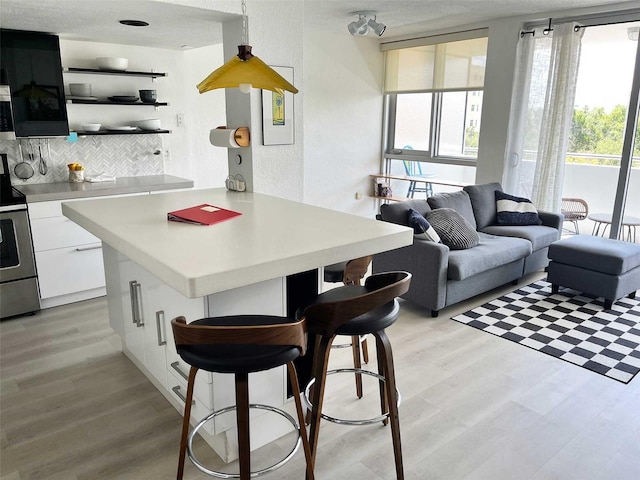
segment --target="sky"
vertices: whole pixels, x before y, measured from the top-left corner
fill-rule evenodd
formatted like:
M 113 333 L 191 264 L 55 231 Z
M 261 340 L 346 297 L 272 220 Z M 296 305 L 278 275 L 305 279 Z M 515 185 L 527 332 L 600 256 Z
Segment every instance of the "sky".
M 582 49 L 576 91 L 575 105 L 581 107 L 587 106 L 591 107 L 602 106 L 608 112 L 617 104 L 628 105 L 633 77 L 633 71 L 638 41 L 630 41 L 627 34 L 627 28 L 631 25 L 639 26 L 640 22 L 635 23 L 586 28 L 582 42 Z

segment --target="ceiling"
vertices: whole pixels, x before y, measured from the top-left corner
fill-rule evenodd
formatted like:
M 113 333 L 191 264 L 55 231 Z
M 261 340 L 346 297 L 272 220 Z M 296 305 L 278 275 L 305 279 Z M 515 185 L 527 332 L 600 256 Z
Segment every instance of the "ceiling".
M 0 27 L 54 33 L 66 39 L 177 49 L 195 48 L 222 42 L 221 23 L 240 14 L 240 0 L 4 0 L 0 0 Z M 358 18 L 348 13 L 360 10 L 376 11 L 378 21 L 388 25 L 383 38 L 403 36 L 505 17 L 525 14 L 533 19 L 539 12 L 542 16 L 549 13 L 602 5 L 631 8 L 635 2 L 616 3 L 609 0 L 339 0 L 289 0 L 304 3 L 305 25 L 330 32 L 347 35 L 347 24 Z M 126 27 L 117 22 L 122 19 L 146 20 L 150 27 Z M 248 0 L 247 13 L 251 19 L 251 3 L 258 0 Z

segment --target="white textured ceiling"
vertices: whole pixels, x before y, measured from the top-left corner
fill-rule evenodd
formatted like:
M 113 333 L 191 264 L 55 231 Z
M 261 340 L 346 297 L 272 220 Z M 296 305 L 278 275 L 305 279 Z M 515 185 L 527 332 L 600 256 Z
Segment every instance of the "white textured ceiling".
M 240 13 L 240 0 L 0 0 L 0 27 L 54 33 L 68 39 L 179 49 L 186 45 L 193 48 L 222 42 L 220 23 Z M 346 25 L 356 18 L 349 16 L 350 12 L 361 10 L 377 11 L 377 20 L 388 26 L 384 38 L 401 36 L 517 15 L 533 16 L 601 5 L 617 9 L 637 7 L 638 2 L 613 2 L 609 0 L 290 0 L 304 3 L 306 24 L 315 28 L 348 35 Z M 117 22 L 122 19 L 146 20 L 150 27 L 126 27 Z M 251 19 L 251 1 L 272 2 L 276 8 L 283 3 L 271 0 L 248 0 L 247 13 Z

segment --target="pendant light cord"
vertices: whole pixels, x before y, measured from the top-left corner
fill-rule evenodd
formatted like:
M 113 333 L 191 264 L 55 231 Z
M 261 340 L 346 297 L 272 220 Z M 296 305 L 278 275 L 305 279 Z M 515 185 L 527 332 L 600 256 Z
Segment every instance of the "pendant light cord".
M 247 18 L 246 13 L 246 1 L 242 0 L 241 4 L 242 8 L 242 43 L 243 45 L 247 45 L 249 44 L 248 39 Z

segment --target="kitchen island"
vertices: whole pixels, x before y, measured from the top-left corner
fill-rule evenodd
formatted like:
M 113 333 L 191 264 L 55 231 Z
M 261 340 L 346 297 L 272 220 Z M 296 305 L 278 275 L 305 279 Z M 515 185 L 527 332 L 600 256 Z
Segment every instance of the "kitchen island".
M 110 323 L 122 339 L 123 351 L 147 376 L 174 406 L 182 412 L 188 367 L 177 355 L 171 334 L 170 319 L 182 314 L 190 321 L 207 316 L 254 313 L 289 316 L 310 295 L 317 294 L 322 266 L 405 246 L 413 242 L 413 231 L 407 228 L 265 195 L 246 192 L 228 192 L 224 188 L 166 193 L 150 196 L 76 201 L 63 204 L 63 214 L 103 241 Z M 196 382 L 193 418 L 201 418 L 209 412 L 234 403 L 233 376 L 200 372 Z M 287 398 L 285 368 L 279 368 L 253 375 L 251 379 L 252 402 L 291 406 Z M 173 222 L 167 221 L 167 213 L 205 203 L 239 212 L 240 216 L 209 226 Z M 222 458 L 228 461 L 236 457 L 234 419 L 223 416 L 210 423 L 204 437 Z M 256 448 L 286 433 L 288 426 L 276 424 L 269 414 L 252 419 L 252 448 Z

